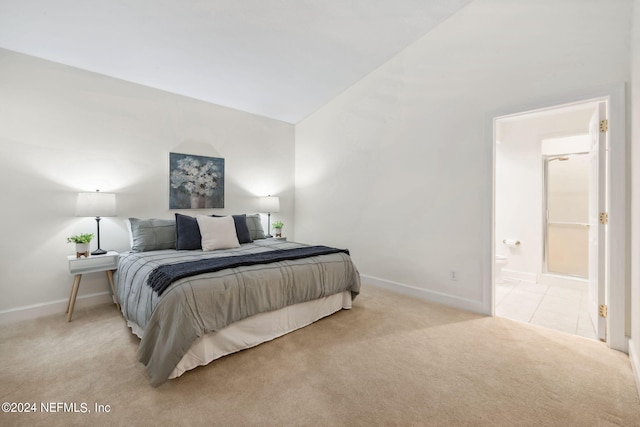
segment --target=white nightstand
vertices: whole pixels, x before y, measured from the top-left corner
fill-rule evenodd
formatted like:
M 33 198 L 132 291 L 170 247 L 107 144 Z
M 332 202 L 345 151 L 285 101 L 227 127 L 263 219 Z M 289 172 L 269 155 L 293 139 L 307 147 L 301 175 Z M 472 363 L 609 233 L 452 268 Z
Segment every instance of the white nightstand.
M 71 321 L 79 285 L 83 274 L 88 273 L 100 272 L 105 271 L 111 287 L 114 296 L 114 300 L 119 310 L 120 308 L 115 295 L 115 287 L 113 279 L 113 271 L 117 269 L 119 256 L 118 252 L 113 251 L 109 251 L 105 254 L 78 258 L 74 255 L 68 256 L 69 272 L 75 276 L 67 308 L 67 322 Z

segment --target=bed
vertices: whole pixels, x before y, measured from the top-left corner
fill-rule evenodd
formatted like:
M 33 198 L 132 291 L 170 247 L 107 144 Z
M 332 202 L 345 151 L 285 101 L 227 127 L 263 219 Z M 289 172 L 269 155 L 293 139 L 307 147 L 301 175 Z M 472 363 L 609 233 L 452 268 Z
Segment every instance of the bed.
M 132 251 L 121 254 L 115 278 L 116 297 L 128 326 L 141 339 L 137 357 L 145 366 L 152 385 L 157 386 L 198 366 L 207 364 L 225 355 L 260 344 L 305 326 L 342 309 L 349 309 L 360 288 L 359 274 L 347 250 L 265 238 L 260 223 L 259 215 L 236 215 L 213 219 L 176 214 L 176 220 L 141 220 L 130 218 L 130 229 L 132 233 Z M 231 229 L 236 240 L 220 243 L 220 235 L 227 234 L 222 240 L 230 238 Z M 214 234 L 219 241 L 211 245 L 211 239 Z M 208 226 L 215 222 L 213 231 Z

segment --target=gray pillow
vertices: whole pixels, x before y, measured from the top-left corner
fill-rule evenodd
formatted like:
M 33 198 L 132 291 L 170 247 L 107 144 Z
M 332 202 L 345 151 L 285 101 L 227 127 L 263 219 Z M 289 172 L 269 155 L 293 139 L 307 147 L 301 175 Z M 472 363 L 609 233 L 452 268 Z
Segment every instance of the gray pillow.
M 144 220 L 135 218 L 129 218 L 132 242 L 132 251 L 137 252 L 141 252 L 166 249 L 175 249 L 176 245 L 176 223 L 175 219 L 148 219 Z
M 265 239 L 265 236 L 261 221 L 260 214 L 246 214 L 246 222 L 249 230 L 250 236 L 252 240 Z

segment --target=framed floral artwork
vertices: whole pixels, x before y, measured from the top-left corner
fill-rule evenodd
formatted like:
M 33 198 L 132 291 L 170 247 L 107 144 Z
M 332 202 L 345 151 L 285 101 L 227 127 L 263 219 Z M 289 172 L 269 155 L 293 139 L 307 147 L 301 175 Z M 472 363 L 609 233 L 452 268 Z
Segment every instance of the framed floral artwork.
M 187 209 L 224 208 L 224 159 L 211 157 L 174 153 L 169 153 L 170 195 L 170 209 Z

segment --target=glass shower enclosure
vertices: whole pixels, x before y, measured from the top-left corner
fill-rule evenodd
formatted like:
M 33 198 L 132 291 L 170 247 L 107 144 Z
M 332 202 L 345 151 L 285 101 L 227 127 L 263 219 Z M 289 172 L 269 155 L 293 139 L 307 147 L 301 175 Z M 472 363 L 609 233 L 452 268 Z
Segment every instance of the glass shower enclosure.
M 545 201 L 544 222 L 545 241 L 544 248 L 545 273 L 569 276 L 588 279 L 589 273 L 589 177 L 590 159 L 588 153 L 574 153 L 561 155 L 549 155 L 543 156 L 544 166 Z

